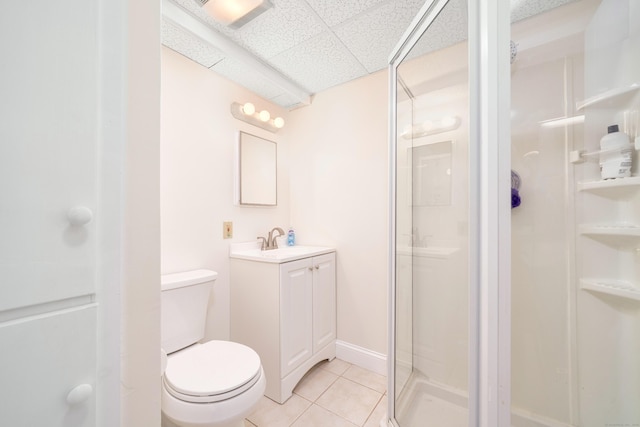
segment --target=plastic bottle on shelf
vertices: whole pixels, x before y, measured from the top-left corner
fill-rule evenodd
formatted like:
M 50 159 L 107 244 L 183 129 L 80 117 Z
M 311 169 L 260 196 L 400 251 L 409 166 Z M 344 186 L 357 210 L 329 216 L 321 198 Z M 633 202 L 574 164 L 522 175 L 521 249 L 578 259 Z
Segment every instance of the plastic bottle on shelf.
M 290 246 L 294 246 L 295 244 L 295 233 L 292 227 L 290 227 L 287 234 L 287 245 Z
M 619 131 L 618 125 L 609 125 L 607 135 L 601 138 L 600 145 L 601 152 L 599 160 L 602 179 L 609 179 L 627 177 L 631 175 L 633 149 L 629 141 L 628 135 Z

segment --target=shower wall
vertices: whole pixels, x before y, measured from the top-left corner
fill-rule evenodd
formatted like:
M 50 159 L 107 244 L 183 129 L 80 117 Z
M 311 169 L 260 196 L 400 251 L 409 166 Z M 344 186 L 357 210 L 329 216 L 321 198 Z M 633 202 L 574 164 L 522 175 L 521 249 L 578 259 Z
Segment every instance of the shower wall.
M 567 156 L 580 132 L 580 128 L 568 130 L 564 127 L 544 127 L 539 123 L 566 116 L 567 96 L 581 94 L 582 56 L 568 52 L 563 56 L 535 61 L 537 51 L 533 49 L 521 53 L 513 67 L 512 76 L 512 168 L 521 177 L 521 206 L 512 209 L 512 406 L 514 412 L 529 413 L 567 423 L 571 420 L 571 398 L 576 389 L 573 371 L 575 364 L 572 353 L 572 338 L 575 331 L 573 295 L 571 291 L 573 234 L 571 179 L 567 164 Z

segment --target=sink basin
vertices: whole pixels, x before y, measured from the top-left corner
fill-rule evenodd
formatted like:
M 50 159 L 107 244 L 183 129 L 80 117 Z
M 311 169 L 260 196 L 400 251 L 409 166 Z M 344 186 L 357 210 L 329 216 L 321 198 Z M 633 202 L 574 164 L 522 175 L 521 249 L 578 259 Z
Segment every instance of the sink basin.
M 270 250 L 261 251 L 253 241 L 251 246 L 244 244 L 232 245 L 230 251 L 230 257 L 235 258 L 262 262 L 279 263 L 287 262 L 323 254 L 335 251 L 335 248 L 315 246 L 298 246 L 286 247 Z

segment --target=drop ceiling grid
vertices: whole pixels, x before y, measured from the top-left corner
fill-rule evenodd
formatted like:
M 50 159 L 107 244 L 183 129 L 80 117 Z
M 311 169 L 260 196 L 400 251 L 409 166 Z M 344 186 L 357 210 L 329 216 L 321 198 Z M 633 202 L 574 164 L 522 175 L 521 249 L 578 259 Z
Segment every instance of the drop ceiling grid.
M 369 73 L 375 72 L 387 66 L 388 57 L 411 21 L 424 4 L 424 0 L 406 0 L 404 1 L 391 1 L 380 7 L 374 8 L 342 24 L 334 29 L 335 34 L 353 54 Z
M 319 35 L 296 46 L 270 59 L 271 63 L 280 71 L 312 92 L 316 93 L 335 85 L 366 75 L 367 71 L 330 31 L 325 31 Z
M 346 1 L 324 0 L 304 0 L 311 6 L 328 27 L 334 27 L 351 18 L 385 1 L 396 1 L 394 0 L 354 0 Z

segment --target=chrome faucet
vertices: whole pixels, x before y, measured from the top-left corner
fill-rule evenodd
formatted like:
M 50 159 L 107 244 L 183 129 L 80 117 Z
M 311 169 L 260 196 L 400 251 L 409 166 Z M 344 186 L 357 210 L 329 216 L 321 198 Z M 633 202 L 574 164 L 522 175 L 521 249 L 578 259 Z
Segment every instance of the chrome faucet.
M 278 248 L 276 238 L 280 236 L 284 236 L 285 234 L 284 230 L 283 229 L 279 227 L 275 227 L 269 232 L 267 240 L 266 250 L 276 249 Z M 276 231 L 280 234 L 274 235 L 274 231 Z

